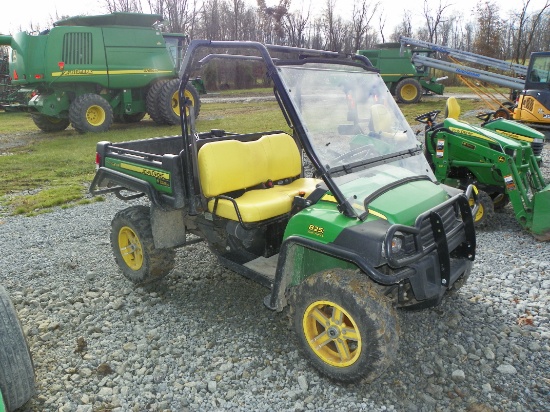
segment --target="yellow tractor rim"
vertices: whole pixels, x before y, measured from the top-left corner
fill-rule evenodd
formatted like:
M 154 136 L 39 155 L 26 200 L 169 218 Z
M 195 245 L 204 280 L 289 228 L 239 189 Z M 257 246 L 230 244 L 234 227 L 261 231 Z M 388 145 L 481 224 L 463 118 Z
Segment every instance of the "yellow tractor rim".
M 96 105 L 92 105 L 87 109 L 86 114 L 86 118 L 88 123 L 93 126 L 99 126 L 103 124 L 105 122 L 106 116 L 105 110 L 100 106 Z
M 479 206 L 479 207 L 474 218 L 474 222 L 477 222 L 481 220 L 484 214 L 484 209 L 482 204 L 480 201 Z M 473 207 L 475 203 L 474 199 L 469 199 L 469 203 L 471 207 Z
M 178 116 L 180 115 L 179 97 L 177 89 L 173 94 L 171 100 L 171 106 L 174 113 Z M 187 92 L 185 92 L 185 96 L 187 97 Z
M 186 99 L 189 99 L 192 106 L 195 107 L 195 101 L 192 93 L 186 89 L 184 91 L 184 95 Z M 189 112 L 188 109 L 186 114 L 189 115 Z M 179 113 L 179 105 L 178 107 L 178 115 Z
M 414 100 L 416 97 L 418 93 L 417 88 L 413 85 L 404 85 L 401 90 L 401 94 L 404 99 L 407 100 Z
M 309 345 L 316 355 L 326 363 L 336 367 L 346 367 L 351 365 L 358 360 L 362 347 L 360 332 L 354 319 L 339 305 L 329 301 L 317 301 L 308 306 L 303 315 L 303 328 L 304 334 Z
M 143 265 L 143 253 L 141 244 L 137 235 L 130 227 L 124 226 L 119 230 L 118 241 L 119 249 L 122 257 L 126 265 L 133 270 L 139 270 Z

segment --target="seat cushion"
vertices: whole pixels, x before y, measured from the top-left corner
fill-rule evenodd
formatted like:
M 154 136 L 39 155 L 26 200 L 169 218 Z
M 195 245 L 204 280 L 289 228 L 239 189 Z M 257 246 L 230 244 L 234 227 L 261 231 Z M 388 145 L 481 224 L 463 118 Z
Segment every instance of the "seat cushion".
M 250 223 L 269 219 L 290 212 L 294 197 L 299 195 L 300 192 L 304 192 L 306 197 L 314 190 L 316 186 L 321 180 L 310 178 L 302 178 L 294 181 L 287 185 L 277 185 L 272 188 L 266 189 L 251 190 L 246 192 L 241 196 L 235 199 L 243 222 Z M 231 220 L 238 220 L 237 214 L 233 203 L 229 200 L 223 199 L 219 199 L 216 211 L 216 215 Z M 211 199 L 208 204 L 209 211 L 214 212 L 215 199 Z

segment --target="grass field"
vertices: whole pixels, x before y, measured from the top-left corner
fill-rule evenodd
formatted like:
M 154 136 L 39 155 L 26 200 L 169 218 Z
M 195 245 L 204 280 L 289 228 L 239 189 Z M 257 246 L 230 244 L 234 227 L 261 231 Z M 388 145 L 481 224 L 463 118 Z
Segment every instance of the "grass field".
M 147 117 L 137 124 L 116 124 L 107 132 L 100 134 L 81 134 L 69 127 L 66 131 L 55 133 L 45 133 L 37 129 L 29 115 L 25 113 L 0 112 L 0 211 L 4 214 L 15 214 L 30 215 L 47 212 L 57 206 L 64 207 L 101 200 L 101 197 L 92 198 L 87 191 L 95 173 L 95 146 L 98 141 L 116 142 L 162 136 L 181 134 L 179 126 L 165 127 L 158 126 Z M 279 130 L 290 131 L 276 103 L 272 102 L 234 103 L 203 103 L 197 125 L 198 132 L 213 129 L 222 129 L 238 132 L 249 132 L 271 130 Z M 444 110 L 444 99 L 425 99 L 425 101 L 414 105 L 402 105 L 401 108 L 410 125 L 419 124 L 413 120 L 419 114 L 438 109 Z M 483 110 L 483 103 L 469 99 L 461 100 L 462 111 Z M 473 123 L 477 122 L 475 118 L 467 120 Z M 231 96 L 237 93 L 222 93 Z

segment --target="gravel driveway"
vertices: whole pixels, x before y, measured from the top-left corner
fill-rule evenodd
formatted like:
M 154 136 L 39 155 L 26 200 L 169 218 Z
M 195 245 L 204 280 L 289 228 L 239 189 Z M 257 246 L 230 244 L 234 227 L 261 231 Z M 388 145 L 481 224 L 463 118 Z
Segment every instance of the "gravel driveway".
M 122 277 L 115 265 L 108 241 L 111 219 L 117 210 L 129 206 L 109 195 L 106 201 L 67 209 L 33 217 L 0 217 L 0 281 L 11 295 L 25 329 L 36 368 L 38 392 L 22 411 L 302 411 L 306 410 L 325 411 L 550 411 L 550 243 L 539 243 L 520 228 L 509 205 L 498 216 L 493 229 L 479 230 L 477 257 L 469 283 L 434 309 L 415 312 L 400 312 L 401 335 L 400 350 L 391 368 L 373 384 L 339 385 L 319 375 L 299 353 L 286 313 L 273 313 L 261 304 L 267 290 L 220 266 L 202 243 L 178 251 L 176 269 L 154 288 L 136 288 Z M 545 165 L 550 162 L 548 146 L 545 150 Z M 542 171 L 548 179 L 550 170 L 545 166 Z

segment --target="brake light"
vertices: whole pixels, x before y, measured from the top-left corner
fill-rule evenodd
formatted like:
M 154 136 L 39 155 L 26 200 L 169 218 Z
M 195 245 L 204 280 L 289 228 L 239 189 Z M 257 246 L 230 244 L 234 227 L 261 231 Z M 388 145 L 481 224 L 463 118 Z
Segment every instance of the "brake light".
M 41 79 L 43 78 L 43 74 L 35 74 L 34 77 L 36 79 Z
M 14 68 L 13 74 L 13 78 L 14 80 L 18 80 L 19 78 L 18 74 Z
M 65 63 L 63 61 L 59 61 L 61 62 L 58 62 L 58 66 L 61 71 L 64 71 L 64 67 Z
M 96 170 L 99 169 L 101 162 L 101 157 L 99 153 L 97 151 L 96 154 L 95 162 L 96 166 Z

